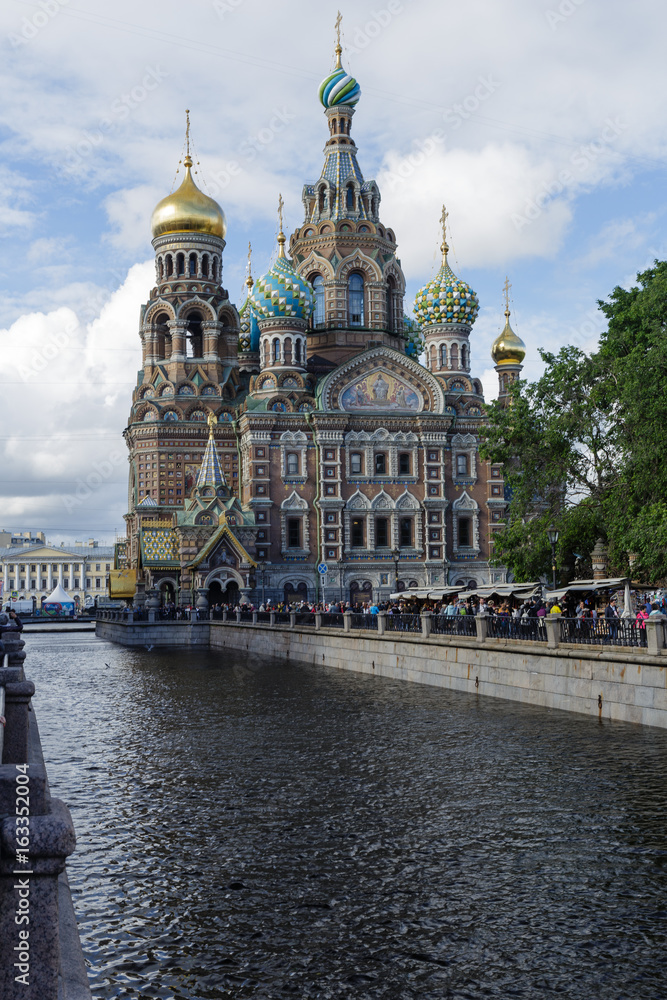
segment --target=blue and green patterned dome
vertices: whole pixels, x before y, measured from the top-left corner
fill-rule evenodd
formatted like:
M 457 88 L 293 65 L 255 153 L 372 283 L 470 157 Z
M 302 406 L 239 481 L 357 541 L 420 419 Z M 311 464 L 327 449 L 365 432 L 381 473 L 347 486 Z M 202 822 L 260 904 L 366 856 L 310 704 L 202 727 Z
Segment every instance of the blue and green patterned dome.
M 249 299 L 258 319 L 284 317 L 293 317 L 307 321 L 311 314 L 314 302 L 314 294 L 310 283 L 299 275 L 287 257 L 283 255 L 282 243 L 279 256 L 270 270 L 256 281 Z
M 239 311 L 240 325 L 239 346 L 239 350 L 243 352 L 251 351 L 255 352 L 259 351 L 259 347 L 260 333 L 256 313 L 250 300 L 250 293 Z
M 405 340 L 405 352 L 407 356 L 417 359 L 424 349 L 424 343 L 418 323 L 407 315 L 403 315 L 403 336 Z
M 322 81 L 319 90 L 319 98 L 325 109 L 344 105 L 353 106 L 357 104 L 361 95 L 360 87 L 357 81 L 344 70 L 341 66 L 337 66 L 333 72 Z
M 442 266 L 435 278 L 418 291 L 415 298 L 414 313 L 421 328 L 436 325 L 463 325 L 472 326 L 479 312 L 479 302 L 476 294 L 465 281 L 458 278 L 450 268 L 445 256 Z

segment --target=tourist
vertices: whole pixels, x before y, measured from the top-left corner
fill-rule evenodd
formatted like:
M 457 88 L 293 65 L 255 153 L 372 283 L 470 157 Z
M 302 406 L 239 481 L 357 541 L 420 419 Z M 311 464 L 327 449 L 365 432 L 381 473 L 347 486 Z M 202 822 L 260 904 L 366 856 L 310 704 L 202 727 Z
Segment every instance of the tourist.
M 618 628 L 619 618 L 616 599 L 615 597 L 610 597 L 605 608 L 605 621 L 608 629 L 610 641 L 615 641 L 618 634 Z
M 663 613 L 660 605 L 657 601 L 652 603 L 651 607 L 651 611 L 647 617 L 655 617 L 659 616 L 662 617 Z
M 649 616 L 649 612 L 647 612 L 645 607 L 641 607 L 638 611 L 635 618 L 635 624 L 637 628 L 645 629 L 645 622 Z

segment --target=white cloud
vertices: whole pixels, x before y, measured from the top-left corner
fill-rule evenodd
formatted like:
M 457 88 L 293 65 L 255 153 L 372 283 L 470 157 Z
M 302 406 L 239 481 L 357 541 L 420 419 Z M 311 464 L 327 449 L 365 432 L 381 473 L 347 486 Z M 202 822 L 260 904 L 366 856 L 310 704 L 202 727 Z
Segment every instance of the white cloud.
M 50 534 L 67 537 L 84 531 L 108 534 L 111 528 L 121 528 L 127 493 L 127 466 L 122 431 L 126 423 L 141 350 L 138 335 L 139 308 L 153 277 L 153 263 L 134 265 L 121 287 L 110 298 L 94 321 L 85 325 L 72 309 L 62 308 L 49 313 L 27 313 L 0 334 L 0 379 L 6 411 L 13 415 L 1 442 L 3 509 L 12 526 L 46 527 Z M 77 490 L 83 502 L 74 504 L 67 498 L 77 497 Z

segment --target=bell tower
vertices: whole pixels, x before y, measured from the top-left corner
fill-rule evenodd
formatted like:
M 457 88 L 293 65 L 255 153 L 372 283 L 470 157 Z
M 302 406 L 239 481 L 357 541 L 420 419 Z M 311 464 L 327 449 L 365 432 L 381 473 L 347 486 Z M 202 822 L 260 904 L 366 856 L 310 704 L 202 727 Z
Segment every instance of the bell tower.
M 385 227 L 380 219 L 380 192 L 375 181 L 364 179 L 357 158 L 357 148 L 351 134 L 352 121 L 361 92 L 358 82 L 341 67 L 340 15 L 336 23 L 335 66 L 319 87 L 319 95 L 327 120 L 329 136 L 324 148 L 324 164 L 319 180 L 303 187 L 304 223 L 292 234 L 289 250 L 299 274 L 311 283 L 314 293 L 314 308 L 308 331 L 309 370 L 323 374 L 370 346 L 384 345 L 404 353 L 406 346 L 403 318 L 404 276 L 396 253 L 397 245 L 393 231 Z

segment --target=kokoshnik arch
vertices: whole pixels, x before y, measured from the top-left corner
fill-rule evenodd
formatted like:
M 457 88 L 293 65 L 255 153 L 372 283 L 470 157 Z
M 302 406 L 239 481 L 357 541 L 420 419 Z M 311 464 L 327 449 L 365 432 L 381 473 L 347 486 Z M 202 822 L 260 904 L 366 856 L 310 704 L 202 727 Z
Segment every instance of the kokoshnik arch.
M 127 596 L 153 588 L 182 603 L 245 599 L 309 597 L 379 600 L 407 586 L 479 585 L 505 581 L 505 570 L 490 565 L 494 529 L 502 527 L 505 505 L 502 468 L 480 461 L 477 444 L 484 414 L 481 382 L 471 374 L 471 332 L 479 307 L 476 294 L 448 264 L 447 213 L 443 208 L 442 267 L 416 295 L 413 320 L 404 313 L 405 282 L 394 233 L 380 218 L 381 194 L 374 180 L 364 180 L 350 130 L 361 87 L 342 67 L 339 38 L 335 66 L 318 90 L 330 130 L 321 177 L 303 188 L 304 221 L 285 244 L 280 198 L 277 256 L 270 270 L 254 282 L 248 260 L 247 299 L 238 311 L 222 284 L 226 223 L 222 207 L 196 187 L 188 143 L 181 186 L 157 205 L 151 218 L 157 282 L 141 312 L 142 362 L 125 436 L 130 454 L 127 539 L 118 546 L 111 593 Z M 526 348 L 510 327 L 508 306 L 505 327 L 492 348 L 502 397 L 521 370 Z

